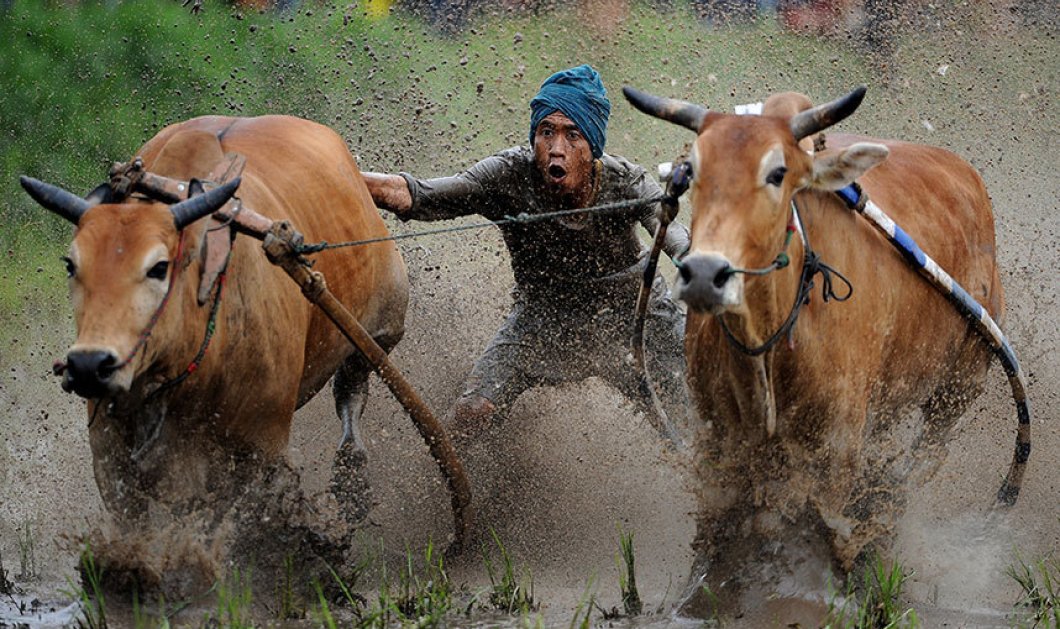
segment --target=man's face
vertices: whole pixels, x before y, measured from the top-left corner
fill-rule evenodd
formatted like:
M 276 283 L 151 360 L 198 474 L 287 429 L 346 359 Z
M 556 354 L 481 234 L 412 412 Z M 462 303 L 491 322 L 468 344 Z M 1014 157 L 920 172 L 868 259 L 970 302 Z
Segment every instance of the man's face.
M 563 196 L 579 195 L 588 190 L 590 185 L 593 161 L 592 151 L 589 143 L 574 123 L 562 113 L 557 111 L 544 118 L 538 125 L 535 132 L 533 146 L 536 164 L 550 192 Z

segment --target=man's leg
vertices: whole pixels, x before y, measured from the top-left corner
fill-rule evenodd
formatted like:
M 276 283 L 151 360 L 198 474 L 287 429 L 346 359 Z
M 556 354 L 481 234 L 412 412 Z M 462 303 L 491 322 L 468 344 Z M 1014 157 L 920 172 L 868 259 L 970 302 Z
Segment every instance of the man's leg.
M 532 373 L 532 357 L 535 353 L 535 340 L 539 335 L 527 333 L 535 325 L 524 306 L 517 302 L 503 325 L 498 331 L 483 354 L 477 360 L 467 381 L 464 392 L 450 410 L 445 419 L 445 425 L 458 449 L 470 443 L 488 427 L 501 421 L 520 394 L 536 384 L 538 380 Z
M 621 391 L 636 407 L 663 438 L 679 450 L 684 446 L 683 438 L 670 417 L 684 418 L 687 397 L 684 393 L 683 377 L 684 373 L 683 339 L 684 317 L 677 305 L 670 299 L 664 280 L 657 276 L 646 313 L 645 330 L 646 368 L 649 373 L 642 373 L 628 360 L 615 359 L 628 356 L 632 324 L 632 308 L 627 308 L 620 304 L 612 310 L 616 313 L 631 313 L 628 317 L 618 316 L 614 323 L 602 326 L 615 331 L 597 330 L 598 341 L 593 344 L 593 350 L 600 354 L 594 359 L 599 375 Z
M 647 368 L 651 379 L 656 386 L 656 392 L 673 419 L 686 417 L 689 403 L 685 382 L 686 364 L 684 352 L 685 314 L 672 299 L 664 281 L 660 276 L 655 282 L 645 321 L 645 336 Z

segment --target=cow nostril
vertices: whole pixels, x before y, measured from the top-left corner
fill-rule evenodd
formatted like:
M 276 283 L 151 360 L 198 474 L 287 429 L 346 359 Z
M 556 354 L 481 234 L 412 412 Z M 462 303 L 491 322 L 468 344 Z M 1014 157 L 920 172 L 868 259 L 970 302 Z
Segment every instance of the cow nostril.
M 97 367 L 96 372 L 100 380 L 106 380 L 116 371 L 117 359 L 115 355 L 107 352 L 107 355 L 102 359 Z
M 692 278 L 692 273 L 689 266 L 686 264 L 678 264 L 677 269 L 681 278 L 685 283 L 689 283 Z
M 67 358 L 67 365 L 72 377 L 76 379 L 83 379 L 88 378 L 100 381 L 109 379 L 117 369 L 117 358 L 112 352 L 96 350 L 98 351 L 81 351 L 71 352 Z
M 713 280 L 714 287 L 722 288 L 727 281 L 734 273 L 731 266 L 727 265 L 718 271 Z

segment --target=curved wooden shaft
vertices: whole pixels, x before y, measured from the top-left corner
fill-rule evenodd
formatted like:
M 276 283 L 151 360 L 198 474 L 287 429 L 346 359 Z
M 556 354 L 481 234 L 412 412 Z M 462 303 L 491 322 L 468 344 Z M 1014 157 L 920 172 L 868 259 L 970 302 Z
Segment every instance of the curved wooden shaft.
M 850 186 L 838 192 L 851 209 L 857 211 L 871 223 L 932 286 L 945 296 L 968 321 L 1001 362 L 1009 381 L 1017 411 L 1018 423 L 1014 452 L 1009 470 L 997 494 L 997 503 L 1003 505 L 1013 505 L 1018 498 L 1031 450 L 1031 409 L 1027 394 L 1027 379 L 1007 338 L 984 307 L 980 304 L 944 270 L 922 250 L 904 230 L 858 188 Z
M 653 285 L 661 250 L 664 243 L 669 221 L 664 219 L 669 213 L 664 211 L 656 231 L 652 248 L 645 268 L 634 316 L 634 328 L 631 339 L 631 349 L 636 368 L 642 375 L 647 373 L 645 364 L 643 336 L 647 307 Z
M 382 379 L 409 414 L 446 480 L 450 490 L 455 529 L 455 543 L 458 548 L 463 546 L 471 525 L 471 489 L 465 471 L 445 430 L 412 386 L 390 360 L 388 356 L 339 300 L 328 290 L 323 275 L 318 272 L 311 272 L 294 247 L 303 237 L 285 221 L 276 221 L 264 239 L 264 248 L 270 261 L 284 269 L 302 289 L 304 295 L 323 310 L 352 344 L 368 359 Z

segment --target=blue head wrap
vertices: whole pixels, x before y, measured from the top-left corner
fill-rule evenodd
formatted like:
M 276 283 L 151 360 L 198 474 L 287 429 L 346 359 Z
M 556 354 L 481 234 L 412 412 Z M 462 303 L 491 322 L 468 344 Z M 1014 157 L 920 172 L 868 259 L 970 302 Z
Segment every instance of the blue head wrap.
M 531 118 L 529 139 L 532 147 L 536 129 L 541 120 L 558 110 L 572 120 L 589 143 L 594 157 L 598 158 L 602 155 L 606 139 L 606 130 L 610 109 L 610 103 L 598 73 L 590 65 L 582 65 L 573 68 L 557 72 L 544 81 L 538 93 L 530 102 Z

